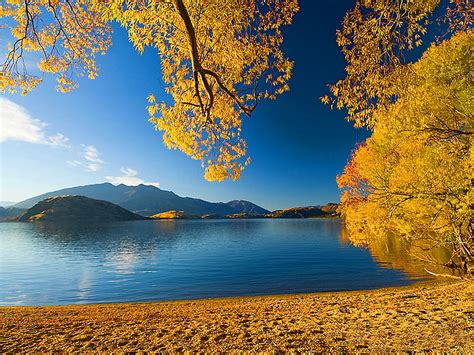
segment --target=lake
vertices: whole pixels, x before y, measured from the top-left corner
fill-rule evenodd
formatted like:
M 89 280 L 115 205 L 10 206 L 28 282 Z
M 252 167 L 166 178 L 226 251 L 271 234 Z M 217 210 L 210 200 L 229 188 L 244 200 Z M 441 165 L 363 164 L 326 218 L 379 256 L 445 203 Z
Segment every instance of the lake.
M 327 291 L 368 289 L 409 284 L 425 278 L 425 274 L 394 267 L 389 257 L 377 255 L 367 249 L 353 247 L 341 238 L 343 227 L 341 221 L 337 219 L 248 219 L 244 220 L 197 220 L 139 221 L 89 225 L 64 225 L 40 223 L 0 223 L 0 305 L 41 305 L 149 301 L 275 294 L 304 293 Z

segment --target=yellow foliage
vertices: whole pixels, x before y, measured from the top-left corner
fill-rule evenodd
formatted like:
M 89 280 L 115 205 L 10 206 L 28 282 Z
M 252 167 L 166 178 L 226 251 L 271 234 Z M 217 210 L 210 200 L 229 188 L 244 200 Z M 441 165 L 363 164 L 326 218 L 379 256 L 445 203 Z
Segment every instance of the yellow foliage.
M 376 123 L 377 115 L 374 114 L 377 109 L 385 107 L 391 104 L 397 95 L 399 85 L 404 85 L 399 71 L 403 71 L 407 52 L 421 45 L 434 10 L 445 5 L 443 20 L 437 19 L 437 23 L 447 23 L 447 34 L 458 29 L 467 30 L 473 23 L 474 10 L 470 0 L 452 0 L 445 2 L 438 0 L 412 0 L 408 1 L 398 0 L 357 0 L 354 8 L 345 15 L 341 29 L 337 31 L 337 41 L 347 62 L 345 78 L 330 86 L 330 95 L 326 95 L 321 98 L 323 103 L 335 105 L 338 109 L 347 109 L 347 119 L 354 122 L 357 127 L 367 126 L 372 129 Z
M 280 27 L 290 24 L 298 6 L 297 0 L 211 0 L 205 1 L 183 0 L 115 0 L 111 1 L 93 0 L 8 0 L 0 8 L 0 13 L 15 40 L 8 48 L 7 59 L 3 65 L 0 80 L 0 91 L 8 90 L 14 92 L 19 89 L 25 94 L 30 91 L 42 80 L 26 73 L 22 65 L 25 52 L 38 52 L 41 56 L 38 67 L 43 72 L 57 75 L 58 91 L 67 92 L 78 86 L 73 76 L 86 76 L 92 79 L 98 75 L 95 59 L 98 54 L 104 54 L 111 43 L 111 22 L 117 22 L 127 29 L 130 41 L 140 54 L 147 47 L 155 48 L 159 54 L 165 90 L 172 98 L 172 103 L 158 102 L 153 94 L 148 97 L 150 120 L 163 134 L 164 143 L 169 148 L 179 149 L 194 159 L 200 160 L 207 169 L 205 177 L 212 180 L 237 179 L 245 165 L 246 143 L 241 136 L 242 116 L 251 114 L 260 99 L 271 99 L 288 90 L 293 63 L 285 57 L 281 49 L 283 38 Z
M 96 75 L 98 70 L 95 63 L 95 57 L 99 54 L 104 53 L 110 45 L 111 27 L 101 19 L 99 15 L 91 6 L 91 2 L 87 0 L 64 1 L 36 0 L 19 1 L 15 0 L 6 0 L 4 5 L 0 6 L 0 19 L 6 21 L 4 27 L 9 28 L 13 41 L 7 45 L 8 52 L 2 67 L 0 86 L 0 91 L 21 92 L 25 94 L 31 91 L 41 82 L 42 78 L 29 73 L 25 61 L 25 56 L 30 52 L 40 53 L 38 64 L 40 71 L 57 75 L 58 91 L 69 91 L 78 85 L 73 80 L 75 75 L 86 75 L 93 79 Z
M 163 212 L 150 216 L 150 218 L 157 219 L 179 219 L 187 217 L 183 211 L 170 210 L 170 211 Z
M 375 125 L 372 136 L 362 145 L 357 148 L 342 175 L 338 177 L 338 184 L 343 190 L 340 209 L 345 219 L 352 238 L 356 243 L 367 243 L 372 238 L 379 238 L 388 231 L 392 231 L 408 239 L 419 239 L 430 241 L 432 246 L 449 246 L 453 251 L 453 262 L 458 262 L 462 265 L 473 260 L 474 248 L 473 226 L 474 216 L 472 193 L 474 162 L 473 146 L 474 124 L 472 49 L 474 45 L 474 32 L 470 30 L 457 34 L 450 39 L 430 47 L 419 61 L 406 67 L 400 74 L 400 80 L 405 85 L 398 85 L 397 99 L 393 104 L 378 108 L 373 112 Z

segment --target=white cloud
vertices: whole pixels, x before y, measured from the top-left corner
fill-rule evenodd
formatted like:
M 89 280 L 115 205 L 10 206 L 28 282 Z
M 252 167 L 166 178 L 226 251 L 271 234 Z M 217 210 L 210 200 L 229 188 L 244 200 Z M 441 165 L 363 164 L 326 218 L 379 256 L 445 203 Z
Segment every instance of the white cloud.
M 15 141 L 21 141 L 34 144 L 42 144 L 57 147 L 69 148 L 71 146 L 68 143 L 69 139 L 60 133 L 53 135 L 47 135 L 45 131 L 46 123 L 32 117 L 25 108 L 3 97 L 0 97 L 0 143 L 10 140 Z
M 82 167 L 86 171 L 91 172 L 95 172 L 101 169 L 105 163 L 100 157 L 101 154 L 99 152 L 93 145 L 86 145 L 82 144 L 81 147 L 82 148 L 80 154 L 81 160 L 76 159 L 72 160 L 67 160 L 66 163 L 73 167 Z
M 82 146 L 84 149 L 84 157 L 87 161 L 95 163 L 102 164 L 105 162 L 99 158 L 100 154 L 96 148 L 92 145 L 82 145 Z
M 124 175 L 132 177 L 137 175 L 139 173 L 136 170 L 132 169 L 127 167 L 127 168 L 122 167 L 120 170 Z
M 57 146 L 66 148 L 70 148 L 70 145 L 68 144 L 69 140 L 69 138 L 65 137 L 63 134 L 59 133 L 56 134 L 48 137 L 48 143 L 46 143 L 53 146 Z
M 82 145 L 83 149 L 83 156 L 86 161 L 83 165 L 85 166 L 86 171 L 94 172 L 97 171 L 101 168 L 104 163 L 104 161 L 99 157 L 100 155 L 99 151 L 92 145 Z
M 47 125 L 40 120 L 33 118 L 24 107 L 15 103 L 4 97 L 0 96 L 0 143 L 10 140 L 13 141 L 20 141 L 35 144 L 40 144 L 54 147 L 71 148 L 70 142 L 69 138 L 60 133 L 52 134 L 47 134 L 45 129 Z M 85 171 L 94 172 L 100 170 L 105 163 L 100 157 L 99 151 L 92 145 L 86 145 L 82 144 L 80 153 L 81 159 L 65 161 L 71 166 L 76 167 L 82 167 Z
M 151 185 L 157 187 L 160 185 L 158 182 L 148 182 L 138 177 L 138 172 L 135 170 L 127 167 L 127 168 L 121 167 L 120 172 L 124 175 L 118 176 L 107 176 L 105 177 L 107 181 L 115 185 L 123 184 L 130 186 L 136 186 L 142 184 L 147 185 Z
M 89 172 L 95 172 L 99 170 L 100 170 L 101 166 L 100 164 L 93 163 L 89 163 L 85 165 L 85 170 Z
M 65 162 L 71 166 L 76 167 L 83 165 L 82 164 L 80 161 L 76 160 L 69 160 Z

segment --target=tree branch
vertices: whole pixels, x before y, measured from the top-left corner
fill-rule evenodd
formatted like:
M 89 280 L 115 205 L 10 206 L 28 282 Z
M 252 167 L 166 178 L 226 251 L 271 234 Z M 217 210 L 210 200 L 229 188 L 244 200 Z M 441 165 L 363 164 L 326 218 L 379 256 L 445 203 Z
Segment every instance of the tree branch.
M 190 17 L 183 0 L 174 0 L 173 3 L 176 9 L 184 23 L 189 43 L 189 49 L 195 85 L 195 95 L 198 99 L 201 110 L 207 121 L 212 123 L 210 116 L 211 110 L 214 104 L 214 92 L 207 78 L 207 75 L 213 76 L 219 86 L 238 106 L 246 115 L 250 116 L 251 112 L 255 109 L 256 105 L 247 108 L 241 101 L 222 81 L 218 74 L 211 70 L 203 68 L 199 55 L 198 45 L 196 33 Z M 208 101 L 206 105 L 203 103 L 199 87 L 200 83 L 199 78 L 201 79 L 208 97 Z

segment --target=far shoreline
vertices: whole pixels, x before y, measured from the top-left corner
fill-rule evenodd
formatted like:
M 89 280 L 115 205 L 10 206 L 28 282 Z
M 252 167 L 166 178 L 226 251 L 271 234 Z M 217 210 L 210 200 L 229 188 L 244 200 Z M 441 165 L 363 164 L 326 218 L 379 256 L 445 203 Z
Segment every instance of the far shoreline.
M 230 217 L 208 218 L 197 217 L 195 218 L 156 218 L 146 217 L 142 219 L 137 220 L 119 221 L 89 221 L 85 220 L 65 221 L 20 221 L 16 219 L 7 220 L 7 219 L 0 220 L 0 223 L 45 223 L 53 225 L 54 224 L 64 224 L 68 223 L 70 224 L 87 222 L 90 223 L 114 223 L 131 222 L 154 221 L 208 221 L 231 220 L 235 220 L 239 221 L 246 220 L 339 220 L 343 220 L 343 216 L 317 216 L 313 217 Z

